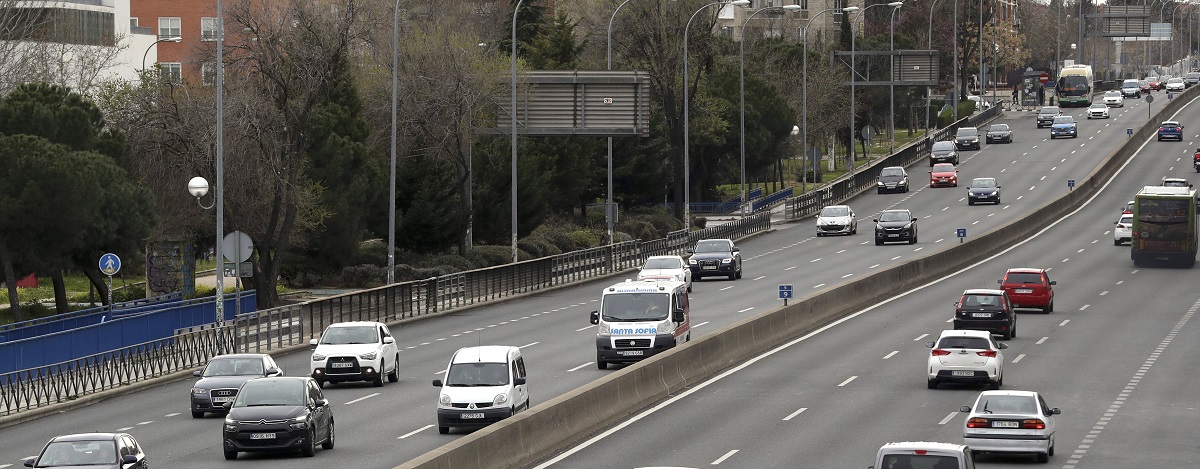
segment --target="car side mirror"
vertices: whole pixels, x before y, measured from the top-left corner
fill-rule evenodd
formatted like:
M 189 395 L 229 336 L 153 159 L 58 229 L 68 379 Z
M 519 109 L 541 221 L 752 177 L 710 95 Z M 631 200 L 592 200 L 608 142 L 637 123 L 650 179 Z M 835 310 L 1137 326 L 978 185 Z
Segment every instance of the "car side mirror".
M 192 372 L 192 376 L 195 377 L 201 377 L 201 373 L 203 373 L 199 370 L 197 370 Z
M 878 219 L 872 219 L 872 222 L 878 223 Z
M 231 408 L 232 404 L 232 402 L 226 402 L 222 404 L 222 407 L 227 410 Z
M 677 309 L 673 312 L 672 321 L 678 323 L 682 323 L 685 319 L 685 312 L 681 309 Z
M 930 342 L 926 342 L 925 346 L 928 348 L 933 348 L 935 344 L 933 341 L 928 341 Z
M 914 217 L 910 220 L 913 222 L 917 222 L 918 220 L 918 218 Z
M 270 376 L 281 375 L 282 371 L 278 368 L 272 367 L 273 368 L 268 368 L 265 373 L 266 376 Z
M 1061 410 L 1058 408 L 1053 408 L 1049 411 L 1052 415 L 1056 415 L 1061 414 Z
M 395 341 L 394 337 L 386 337 L 383 339 L 383 343 L 386 344 L 393 344 L 396 342 Z
M 30 457 L 23 460 L 23 465 L 26 467 L 34 467 L 34 465 L 36 458 L 34 457 Z
M 998 185 L 995 187 L 998 189 L 1003 187 L 999 185 Z
M 740 252 L 740 248 L 735 246 L 734 248 L 733 246 L 732 252 Z
M 590 320 L 591 324 L 596 325 L 598 325 L 599 321 L 599 315 L 598 311 L 592 311 L 590 314 Z
M 965 405 L 960 407 L 960 412 L 969 413 L 971 410 L 970 406 L 965 406 Z
M 309 344 L 309 345 L 314 347 L 318 345 L 319 341 L 319 339 L 317 339 L 313 338 L 315 339 L 310 339 Z
M 125 464 L 133 464 L 138 462 L 138 459 L 136 455 L 127 454 L 122 457 L 122 463 Z
M 1119 224 L 1119 221 L 1115 221 L 1114 224 Z
M 316 400 L 315 401 L 315 406 L 319 408 L 320 407 L 324 407 L 328 405 L 328 401 L 325 399 L 318 399 Z
M 1055 281 L 1050 281 L 1050 285 L 1055 285 L 1058 283 Z
M 952 304 L 954 305 L 953 306 L 957 307 L 956 308 L 960 306 L 960 302 L 956 302 Z
M 998 343 L 998 348 L 1001 349 L 1007 349 L 1008 347 L 1007 343 L 1006 343 L 1000 342 L 1002 343 Z
M 439 379 L 435 379 L 432 381 L 432 385 L 435 387 L 442 387 L 443 385 L 442 381 Z
M 694 249 L 689 248 L 689 249 L 686 250 L 686 253 L 690 255 L 690 254 L 694 254 Z
M 513 381 L 514 385 L 526 385 L 527 381 L 527 378 L 515 378 Z
M 997 282 L 997 284 L 1003 284 L 1003 280 L 1002 279 L 998 279 Z

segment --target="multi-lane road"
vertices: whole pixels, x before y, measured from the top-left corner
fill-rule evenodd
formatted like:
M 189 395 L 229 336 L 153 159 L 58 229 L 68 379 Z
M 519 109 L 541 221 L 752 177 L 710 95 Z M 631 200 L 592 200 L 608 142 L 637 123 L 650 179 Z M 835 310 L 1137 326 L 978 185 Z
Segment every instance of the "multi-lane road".
M 951 306 L 963 288 L 991 286 L 1007 266 L 1025 265 L 1053 267 L 1059 295 L 1054 315 L 1021 315 L 1018 338 L 1011 343 L 1006 387 L 1043 390 L 1063 411 L 1058 453 L 1051 463 L 1060 464 L 1082 444 L 1088 467 L 1103 467 L 1106 437 L 1141 443 L 1141 453 L 1112 445 L 1113 457 L 1152 454 L 1165 439 L 1156 432 L 1133 431 L 1131 413 L 1158 423 L 1191 412 L 1167 391 L 1135 408 L 1136 397 L 1153 392 L 1156 371 L 1190 346 L 1183 339 L 1151 356 L 1196 299 L 1183 285 L 1191 271 L 1143 270 L 1133 274 L 1126 248 L 1113 247 L 1108 236 L 1120 208 L 1140 186 L 1191 170 L 1188 161 L 1172 162 L 1191 149 L 1190 137 L 1184 143 L 1152 142 L 1121 175 L 1118 181 L 1083 211 L 1046 233 L 996 260 L 883 305 L 755 363 L 664 407 L 660 414 L 631 425 L 558 463 L 556 467 L 702 466 L 716 462 L 739 467 L 775 467 L 786 461 L 813 461 L 801 467 L 865 467 L 878 444 L 894 439 L 937 439 L 954 442 L 958 416 L 938 424 L 976 392 L 969 389 L 925 390 L 923 384 L 924 338 L 946 328 Z M 309 459 L 293 455 L 242 455 L 238 461 L 223 461 L 220 446 L 221 417 L 191 419 L 186 404 L 191 381 L 177 382 L 1 429 L 0 469 L 35 453 L 53 435 L 86 431 L 129 431 L 145 447 L 154 466 L 200 468 L 253 464 L 257 467 L 324 467 L 334 464 L 365 468 L 389 468 L 460 437 L 462 432 L 439 436 L 435 428 L 436 389 L 431 384 L 456 348 L 480 343 L 522 346 L 527 364 L 533 406 L 612 372 L 595 369 L 593 329 L 588 320 L 603 287 L 619 277 L 414 323 L 394 330 L 401 348 L 402 381 L 379 388 L 356 384 L 330 385 L 325 391 L 334 406 L 338 447 Z M 739 281 L 709 280 L 697 282 L 691 301 L 698 335 L 777 306 L 776 284 L 794 284 L 797 297 L 956 245 L 955 228 L 966 228 L 970 236 L 1019 217 L 1068 190 L 1066 180 L 1084 178 L 1108 152 L 1127 141 L 1125 129 L 1142 125 L 1147 117 L 1146 103 L 1132 100 L 1109 120 L 1087 121 L 1081 108 L 1067 111 L 1079 119 L 1080 138 L 1048 141 L 1049 129 L 1034 129 L 1033 112 L 1013 112 L 1000 119 L 1016 128 L 1015 142 L 962 153 L 959 188 L 927 188 L 925 165 L 909 168 L 913 191 L 907 194 L 865 194 L 849 202 L 861 217 L 858 236 L 815 238 L 812 221 L 776 226 L 776 231 L 741 242 L 746 274 Z M 870 218 L 882 209 L 909 207 L 920 220 L 919 244 L 874 246 Z M 978 176 L 995 176 L 1003 187 L 1003 205 L 966 206 L 966 182 Z M 275 357 L 289 376 L 308 373 L 308 352 Z M 1135 376 L 1141 364 L 1152 358 L 1158 362 L 1150 373 Z M 1184 122 L 1200 122 L 1200 108 L 1179 115 Z M 1173 337 L 1181 338 L 1191 330 L 1186 324 Z M 1105 430 L 1085 440 L 1094 426 Z

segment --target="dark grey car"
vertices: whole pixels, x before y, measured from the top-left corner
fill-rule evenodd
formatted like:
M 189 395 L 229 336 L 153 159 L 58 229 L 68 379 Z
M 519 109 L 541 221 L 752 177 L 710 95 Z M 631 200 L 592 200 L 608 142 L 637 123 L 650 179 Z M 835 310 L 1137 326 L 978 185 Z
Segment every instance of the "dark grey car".
M 265 377 L 282 376 L 283 372 L 269 354 L 226 354 L 212 358 L 202 371 L 193 371 L 193 376 L 201 378 L 193 386 L 190 392 L 190 409 L 193 418 L 201 418 L 208 412 L 222 413 L 226 411 L 225 404 L 233 402 L 242 384 L 251 379 Z
M 692 271 L 693 279 L 698 280 L 706 276 L 724 276 L 731 280 L 741 279 L 742 275 L 742 261 L 740 255 L 740 250 L 731 239 L 707 239 L 698 241 L 694 249 L 689 249 L 688 265 Z
M 958 149 L 965 149 L 969 148 L 977 150 L 981 149 L 980 137 L 978 128 L 974 127 L 962 127 L 957 130 L 954 142 Z
M 1013 139 L 1013 133 L 1010 127 L 1006 124 L 993 124 L 989 126 L 986 135 L 986 143 L 1001 142 L 1008 143 L 1012 143 Z
M 65 435 L 55 437 L 46 445 L 38 456 L 24 459 L 22 464 L 27 467 L 48 468 L 126 469 L 145 469 L 149 467 L 145 454 L 139 444 L 131 435 L 124 433 L 87 433 L 83 434 Z
M 907 174 L 903 167 L 897 166 L 883 168 L 878 179 L 877 186 L 877 193 L 882 194 L 886 192 L 908 192 L 908 186 L 909 186 Z
M 1043 106 L 1038 112 L 1036 119 L 1037 119 L 1037 128 L 1049 127 L 1053 125 L 1055 117 L 1062 115 L 1061 109 L 1057 106 Z
M 886 242 L 895 242 L 906 241 L 910 244 L 916 244 L 918 239 L 917 218 L 913 217 L 910 211 L 906 209 L 895 209 L 893 210 L 885 210 L 880 213 L 879 217 L 873 220 L 876 224 L 875 231 L 875 245 L 882 245 Z
M 956 165 L 959 164 L 959 158 L 955 144 L 951 141 L 940 141 L 933 144 L 930 151 L 929 165 L 932 166 L 937 163 L 944 163 L 948 162 Z

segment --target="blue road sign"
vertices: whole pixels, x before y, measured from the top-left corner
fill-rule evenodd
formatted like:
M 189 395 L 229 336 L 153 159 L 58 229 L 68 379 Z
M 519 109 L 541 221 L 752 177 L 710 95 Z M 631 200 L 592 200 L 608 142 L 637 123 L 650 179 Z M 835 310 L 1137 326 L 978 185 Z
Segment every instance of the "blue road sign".
M 1071 188 L 1075 187 L 1075 180 L 1073 179 L 1068 179 L 1067 182 L 1068 187 Z
M 956 233 L 957 237 L 961 238 L 965 238 L 967 235 L 967 229 L 965 228 L 957 228 Z
M 121 269 L 121 262 L 118 256 L 112 253 L 107 253 L 102 255 L 98 263 L 100 271 L 105 275 L 110 277 L 116 274 Z
M 1127 136 L 1131 136 L 1133 133 L 1133 129 L 1131 128 L 1127 128 Z
M 778 291 L 779 299 L 784 299 L 784 300 L 793 298 L 793 286 L 789 284 L 782 284 L 778 287 L 779 289 Z

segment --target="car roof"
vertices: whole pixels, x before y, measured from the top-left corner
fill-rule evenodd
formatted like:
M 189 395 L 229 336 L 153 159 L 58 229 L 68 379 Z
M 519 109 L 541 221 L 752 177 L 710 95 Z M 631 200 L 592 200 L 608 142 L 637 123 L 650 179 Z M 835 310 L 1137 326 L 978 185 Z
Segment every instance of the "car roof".
M 980 393 L 979 397 L 981 398 L 987 396 L 1021 396 L 1034 397 L 1039 394 L 1035 391 L 1007 390 L 988 390 Z
M 977 177 L 972 179 L 972 183 L 977 182 L 991 181 L 995 181 L 995 177 Z
M 830 206 L 823 207 L 823 209 L 822 210 L 830 208 L 845 208 L 849 209 L 851 207 L 848 205 L 828 205 Z
M 910 213 L 912 212 L 908 209 L 885 209 L 887 210 L 883 210 L 879 213 L 882 215 L 884 213 L 897 212 Z
M 966 295 L 1003 295 L 1005 291 L 994 289 L 966 289 L 963 294 Z
M 1162 122 L 1162 125 L 1173 124 L 1173 125 L 1177 125 L 1180 123 L 1177 121 L 1168 120 Z
M 211 358 L 210 360 L 223 359 L 254 358 L 262 358 L 267 356 L 270 354 L 254 353 L 237 353 L 235 354 L 225 354 L 216 356 Z
M 903 442 L 890 442 L 884 445 L 880 450 L 897 450 L 901 451 L 918 450 L 929 450 L 949 452 L 964 452 L 969 448 L 965 445 L 939 442 L 913 441 L 907 441 Z
M 490 345 L 486 346 L 464 347 L 456 351 L 451 361 L 452 364 L 477 362 L 496 363 L 507 363 L 509 354 L 513 352 L 518 347 L 499 345 Z
M 674 255 L 654 255 L 656 256 L 651 256 L 647 257 L 646 261 L 653 259 L 671 259 L 682 260 L 682 256 Z
M 989 128 L 1008 128 L 1008 124 L 998 123 L 996 124 L 991 124 Z
M 883 168 L 883 170 L 898 169 L 903 170 L 905 169 L 901 166 L 891 166 Z
M 51 441 L 97 441 L 110 440 L 114 439 L 118 436 L 125 435 L 124 433 L 108 433 L 97 432 L 93 433 L 84 433 L 55 436 Z
M 952 337 L 968 337 L 987 338 L 991 338 L 991 333 L 988 331 L 962 329 L 957 330 L 945 330 L 940 334 L 939 338 Z
M 1030 268 L 1025 267 L 1021 268 L 1013 268 L 1007 269 L 1006 273 L 1043 273 L 1047 269 L 1039 268 Z
M 345 322 L 340 322 L 331 324 L 328 326 L 329 328 L 340 327 L 363 326 L 374 326 L 383 325 L 382 323 L 369 321 L 347 321 Z

